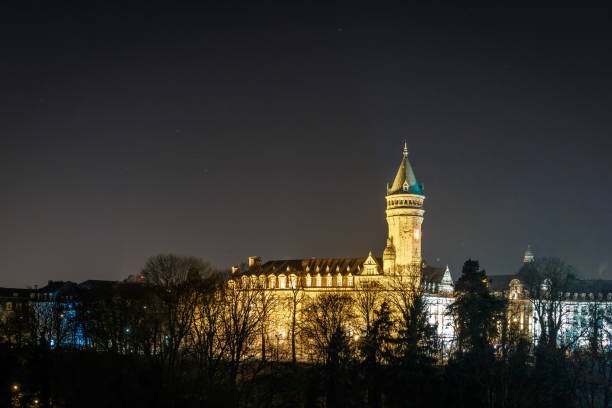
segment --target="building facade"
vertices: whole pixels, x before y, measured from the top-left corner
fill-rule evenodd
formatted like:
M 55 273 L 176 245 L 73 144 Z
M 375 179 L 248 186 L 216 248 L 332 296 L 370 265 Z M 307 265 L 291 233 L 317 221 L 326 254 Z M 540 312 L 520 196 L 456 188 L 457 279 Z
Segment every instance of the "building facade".
M 387 185 L 385 198 L 388 235 L 382 257 L 374 256 L 371 250 L 367 256 L 352 258 L 316 258 L 285 260 L 273 260 L 263 263 L 260 257 L 250 257 L 247 266 L 231 268 L 233 275 L 230 283 L 243 286 L 255 285 L 273 293 L 284 304 L 283 299 L 289 299 L 297 288 L 303 291 L 306 297 L 313 298 L 324 293 L 355 293 L 368 288 L 375 287 L 380 289 L 383 297 L 389 295 L 397 286 L 399 281 L 405 287 L 420 288 L 424 290 L 430 322 L 436 325 L 439 335 L 443 340 L 446 349 L 451 348 L 454 335 L 453 322 L 446 309 L 452 302 L 454 283 L 448 266 L 442 268 L 430 266 L 422 259 L 421 247 L 425 197 L 423 187 L 418 181 L 408 157 L 408 146 L 404 145 L 401 162 L 391 185 Z M 290 318 L 285 307 L 275 313 L 268 337 L 274 342 L 287 337 Z
M 423 186 L 418 182 L 404 145 L 401 162 L 391 185 L 387 185 L 385 198 L 388 233 L 386 244 L 381 257 L 371 254 L 355 258 L 318 258 L 262 261 L 259 257 L 250 257 L 247 266 L 232 268 L 233 277 L 230 281 L 243 286 L 254 285 L 265 288 L 280 299 L 289 298 L 296 288 L 303 290 L 307 297 L 313 298 L 323 293 L 355 293 L 374 284 L 390 295 L 397 280 L 423 289 L 430 321 L 436 328 L 445 350 L 452 350 L 454 343 L 455 331 L 452 317 L 447 307 L 454 302 L 454 283 L 448 266 L 443 268 L 430 266 L 422 259 L 421 244 L 423 235 L 424 207 L 425 196 Z M 604 281 L 595 286 L 592 281 L 576 280 L 575 290 L 563 294 L 558 302 L 558 313 L 562 322 L 560 329 L 559 342 L 566 344 L 570 341 L 575 347 L 588 343 L 586 330 L 595 309 L 597 316 L 607 316 L 607 322 L 602 323 L 602 341 L 611 344 L 612 325 L 612 281 Z M 533 297 L 518 274 L 489 276 L 487 283 L 491 292 L 508 299 L 507 317 L 509 326 L 517 333 L 529 339 L 535 344 L 540 334 L 540 318 Z M 270 327 L 270 338 L 287 338 L 289 316 L 285 307 L 283 312 L 274 314 L 274 320 Z M 533 251 L 528 247 L 523 258 L 523 263 L 527 264 L 535 260 Z

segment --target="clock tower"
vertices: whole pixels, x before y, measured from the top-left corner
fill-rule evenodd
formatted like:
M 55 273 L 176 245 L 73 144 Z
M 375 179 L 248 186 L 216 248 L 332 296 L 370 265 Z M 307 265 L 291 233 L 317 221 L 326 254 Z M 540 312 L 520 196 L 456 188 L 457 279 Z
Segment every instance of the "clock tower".
M 388 234 L 387 245 L 383 254 L 383 274 L 408 276 L 412 277 L 416 286 L 420 285 L 421 253 L 421 243 L 422 235 L 421 226 L 424 214 L 423 203 L 425 198 L 422 185 L 418 183 L 408 157 L 407 145 L 405 144 L 403 152 L 403 157 L 392 185 L 387 187 L 386 202 L 386 218 L 388 226 Z

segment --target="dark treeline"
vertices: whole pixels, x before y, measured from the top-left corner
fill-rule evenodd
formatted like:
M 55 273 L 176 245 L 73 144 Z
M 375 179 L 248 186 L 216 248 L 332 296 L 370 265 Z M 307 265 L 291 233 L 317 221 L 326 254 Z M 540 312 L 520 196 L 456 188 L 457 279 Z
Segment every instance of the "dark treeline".
M 563 285 L 570 275 L 562 263 L 547 259 L 522 268 L 523 281 L 534 283 L 528 294 L 541 324 L 537 346 L 511 322 L 509 300 L 490 293 L 485 273 L 476 261 L 467 260 L 456 286 L 455 301 L 447 312 L 454 317 L 456 337 L 452 354 L 443 354 L 436 328 L 429 323 L 423 293 L 398 279 L 391 291 L 373 285 L 342 294 L 326 294 L 309 299 L 299 287 L 294 287 L 283 305 L 268 290 L 227 284 L 227 275 L 213 271 L 208 264 L 194 258 L 163 255 L 149 259 L 142 272 L 142 281 L 116 283 L 81 289 L 70 298 L 59 295 L 45 301 L 29 302 L 4 319 L 0 327 L 0 406 L 33 407 L 204 407 L 225 406 L 256 407 L 436 407 L 610 407 L 612 403 L 612 354 L 604 339 L 609 339 L 610 315 L 596 300 L 592 303 L 594 317 L 585 322 L 582 338 L 587 340 L 584 347 L 577 347 L 576 341 L 559 341 L 563 307 L 556 299 L 554 285 Z M 268 336 L 277 309 L 287 310 L 290 317 L 286 338 Z

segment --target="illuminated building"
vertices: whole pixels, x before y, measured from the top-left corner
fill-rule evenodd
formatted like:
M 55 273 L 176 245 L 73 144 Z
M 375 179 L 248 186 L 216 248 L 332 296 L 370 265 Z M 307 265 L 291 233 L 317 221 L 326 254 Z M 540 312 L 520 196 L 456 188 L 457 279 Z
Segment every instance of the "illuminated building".
M 404 145 L 401 162 L 391 185 L 387 185 L 386 196 L 386 219 L 388 227 L 388 238 L 381 257 L 375 256 L 371 252 L 366 256 L 354 258 L 316 258 L 285 260 L 273 260 L 263 263 L 259 257 L 250 257 L 247 267 L 232 267 L 233 281 L 243 286 L 256 285 L 270 291 L 280 298 L 289 298 L 293 290 L 299 287 L 307 296 L 311 298 L 323 293 L 350 293 L 374 285 L 383 289 L 384 296 L 388 296 L 400 280 L 405 287 L 420 287 L 424 290 L 431 324 L 437 324 L 438 332 L 449 348 L 454 334 L 452 320 L 445 310 L 452 301 L 454 286 L 449 267 L 438 268 L 427 265 L 421 256 L 422 226 L 425 211 L 423 207 L 425 197 L 422 185 L 418 182 L 408 157 L 407 145 Z M 286 309 L 275 312 L 270 338 L 278 337 L 285 338 L 288 331 L 289 316 Z

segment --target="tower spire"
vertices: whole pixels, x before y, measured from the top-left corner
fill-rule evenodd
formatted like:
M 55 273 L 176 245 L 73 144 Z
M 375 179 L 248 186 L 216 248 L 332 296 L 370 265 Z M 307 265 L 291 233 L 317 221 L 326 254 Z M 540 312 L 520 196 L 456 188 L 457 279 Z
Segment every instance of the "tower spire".
M 391 187 L 387 192 L 388 194 L 401 193 L 405 193 L 423 195 L 423 188 L 418 183 L 413 170 L 407 156 L 408 156 L 407 142 L 405 140 L 403 151 L 403 157 L 396 175 Z

